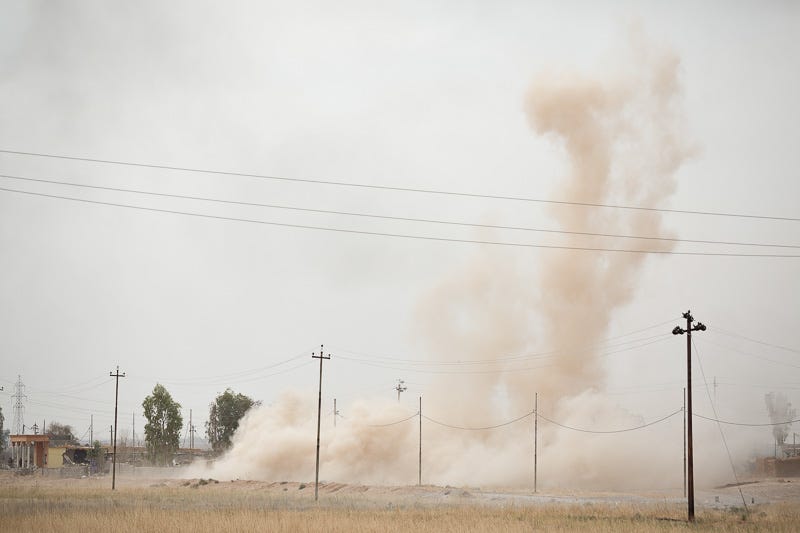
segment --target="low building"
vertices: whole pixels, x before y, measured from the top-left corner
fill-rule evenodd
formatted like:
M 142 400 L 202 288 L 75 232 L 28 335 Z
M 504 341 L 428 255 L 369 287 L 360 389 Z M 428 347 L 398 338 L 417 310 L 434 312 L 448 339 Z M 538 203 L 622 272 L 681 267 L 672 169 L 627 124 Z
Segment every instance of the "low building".
M 45 435 L 10 435 L 11 452 L 10 465 L 14 469 L 44 468 L 48 466 L 49 436 Z

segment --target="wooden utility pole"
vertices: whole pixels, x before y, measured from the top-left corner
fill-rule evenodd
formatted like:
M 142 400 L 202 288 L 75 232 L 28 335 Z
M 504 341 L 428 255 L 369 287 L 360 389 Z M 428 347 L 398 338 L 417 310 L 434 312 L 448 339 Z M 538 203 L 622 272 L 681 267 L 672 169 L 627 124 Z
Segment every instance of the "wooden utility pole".
M 687 495 L 687 453 L 686 448 L 687 444 L 686 429 L 687 420 L 686 413 L 686 389 L 684 386 L 683 395 L 683 473 L 684 481 L 683 485 L 684 493 L 684 497 L 688 496 Z
M 691 337 L 692 331 L 706 331 L 706 326 L 699 322 L 693 326 L 694 319 L 688 310 L 683 316 L 687 322 L 687 328 L 683 329 L 677 326 L 671 331 L 675 335 L 687 334 L 687 383 L 686 387 L 687 395 L 687 490 L 688 522 L 695 522 L 694 487 L 693 456 L 692 413 L 691 351 L 692 342 Z
M 112 469 L 112 490 L 115 490 L 115 476 L 117 453 L 116 443 L 118 406 L 118 399 L 119 377 L 125 377 L 125 373 L 120 374 L 118 364 L 115 373 L 110 372 L 110 376 L 116 378 L 115 395 L 115 410 L 113 432 L 113 446 Z
M 315 501 L 318 501 L 319 468 L 320 437 L 321 419 L 321 399 L 322 377 L 323 360 L 332 358 L 329 353 L 326 357 L 323 352 L 323 345 L 321 345 L 321 349 L 318 356 L 312 353 L 312 358 L 320 359 L 319 374 L 319 385 L 318 408 L 317 440 L 316 445 L 316 460 L 315 483 Z

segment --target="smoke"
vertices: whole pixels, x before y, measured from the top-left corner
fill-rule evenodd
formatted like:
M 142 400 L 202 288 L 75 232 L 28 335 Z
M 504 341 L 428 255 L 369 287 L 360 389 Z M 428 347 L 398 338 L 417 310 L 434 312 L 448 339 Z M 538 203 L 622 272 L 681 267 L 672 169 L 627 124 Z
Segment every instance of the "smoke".
M 602 392 L 606 378 L 600 352 L 612 315 L 633 298 L 646 254 L 559 250 L 540 253 L 532 265 L 500 252 L 482 253 L 419 300 L 416 334 L 431 362 L 475 361 L 475 366 L 457 366 L 453 374 L 442 373 L 424 400 L 424 414 L 434 420 L 465 427 L 488 426 L 533 410 L 535 392 L 540 393 L 540 414 L 571 428 L 628 428 L 643 424 L 642 418 L 619 407 Z M 628 49 L 617 57 L 622 64 L 594 77 L 558 70 L 540 74 L 525 97 L 524 112 L 532 130 L 562 148 L 570 167 L 552 194 L 553 199 L 595 204 L 627 204 L 648 207 L 662 207 L 676 188 L 674 174 L 693 149 L 683 141 L 678 58 L 671 52 L 652 45 L 633 30 Z M 675 417 L 644 432 L 599 435 L 576 432 L 541 419 L 539 455 L 542 486 L 613 488 L 681 484 L 681 418 Z M 363 400 L 352 407 L 349 417 L 335 428 L 326 420 L 321 451 L 323 476 L 338 482 L 416 483 L 418 454 L 417 418 L 391 426 L 378 426 L 414 415 L 396 404 Z M 232 450 L 214 466 L 216 476 L 306 480 L 313 477 L 316 412 L 313 394 L 286 393 L 276 404 L 252 409 L 235 435 Z M 531 418 L 494 430 L 455 430 L 426 419 L 424 426 L 423 481 L 433 483 L 530 486 L 533 480 Z M 600 227 L 606 233 L 669 236 L 657 211 L 558 206 L 550 209 L 549 214 L 562 229 L 587 232 Z M 574 235 L 564 237 L 567 246 L 618 248 L 620 242 Z M 666 241 L 626 241 L 622 247 L 668 251 L 672 246 Z M 666 438 L 676 443 L 673 451 L 663 449 Z M 509 358 L 534 352 L 542 356 Z
M 778 445 L 783 445 L 789 433 L 790 424 L 782 423 L 794 419 L 796 415 L 796 411 L 788 400 L 785 394 L 771 392 L 765 395 L 765 402 L 771 423 L 776 424 L 772 428 L 773 436 Z

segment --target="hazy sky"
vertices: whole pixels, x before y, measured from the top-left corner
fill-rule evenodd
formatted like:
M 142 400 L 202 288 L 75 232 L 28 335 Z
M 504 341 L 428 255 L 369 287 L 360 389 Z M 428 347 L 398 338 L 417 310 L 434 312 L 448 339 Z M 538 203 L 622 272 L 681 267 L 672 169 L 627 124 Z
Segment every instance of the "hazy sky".
M 800 53 L 800 7 L 794 2 L 321 2 L 37 2 L 0 0 L 0 149 L 273 176 L 559 200 L 559 185 L 570 166 L 559 140 L 534 132 L 525 111 L 525 98 L 534 81 L 572 71 L 593 78 L 624 68 L 630 30 L 679 57 L 682 130 L 693 155 L 675 171 L 676 190 L 659 207 L 800 219 Z M 107 374 L 117 366 L 128 375 L 120 384 L 120 432 L 130 429 L 132 412 L 141 435 L 141 402 L 158 381 L 164 384 L 202 432 L 210 401 L 227 386 L 270 404 L 284 388 L 316 391 L 318 373 L 309 356 L 322 342 L 333 355 L 325 370 L 324 399 L 338 398 L 343 415 L 356 397 L 392 397 L 397 378 L 409 382 L 403 400 L 412 410 L 418 396 L 431 393 L 434 375 L 401 361 L 389 364 L 378 358 L 425 359 L 442 347 L 423 338 L 437 318 L 419 310 L 431 295 L 478 260 L 530 273 L 530 284 L 519 291 L 537 291 L 537 275 L 551 250 L 348 234 L 184 216 L 0 191 L 0 385 L 6 428 L 13 424 L 11 397 L 18 374 L 26 384 L 25 423 L 68 422 L 83 436 L 93 413 L 96 434 L 106 439 L 113 416 L 113 382 Z M 603 339 L 665 323 L 626 340 L 668 333 L 688 307 L 710 328 L 695 339 L 707 378 L 716 377 L 720 418 L 765 422 L 764 393 L 780 390 L 800 404 L 800 259 L 665 255 L 647 257 L 633 282 L 631 301 L 615 310 Z M 536 203 L 447 196 L 153 169 L 0 153 L 0 173 L 4 175 L 306 208 L 499 225 L 604 232 L 604 227 L 560 227 L 551 208 Z M 2 188 L 123 204 L 291 224 L 458 239 L 566 245 L 563 235 L 458 227 L 212 203 L 0 178 Z M 607 378 L 596 384 L 624 407 L 649 420 L 680 407 L 685 367 L 685 338 L 672 338 L 602 359 Z M 679 243 L 674 251 L 800 254 L 800 221 L 665 214 L 661 225 L 678 238 L 792 245 L 793 249 Z M 637 240 L 609 239 L 589 243 L 612 248 L 638 248 Z M 533 339 L 525 349 L 531 354 L 553 348 Z M 711 415 L 703 390 L 696 410 Z M 572 251 L 576 259 L 600 252 Z M 741 335 L 789 350 L 736 338 Z

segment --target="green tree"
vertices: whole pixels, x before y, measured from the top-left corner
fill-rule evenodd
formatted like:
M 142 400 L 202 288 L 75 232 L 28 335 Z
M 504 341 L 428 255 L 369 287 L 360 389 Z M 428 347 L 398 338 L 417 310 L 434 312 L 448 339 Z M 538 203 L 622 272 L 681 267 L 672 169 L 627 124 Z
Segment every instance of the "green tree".
M 180 404 L 175 401 L 163 385 L 157 384 L 154 388 L 152 394 L 146 397 L 143 402 L 144 415 L 148 421 L 145 427 L 145 440 L 147 450 L 150 460 L 157 464 L 163 465 L 168 463 L 170 456 L 179 448 L 180 432 L 183 424 L 183 420 L 180 411 Z
M 218 453 L 225 452 L 230 446 L 232 437 L 239 425 L 240 420 L 251 407 L 258 404 L 249 397 L 240 393 L 236 394 L 229 388 L 223 393 L 218 395 L 214 402 L 210 404 L 209 418 L 206 424 L 206 433 L 213 450 Z
M 73 428 L 69 425 L 61 424 L 57 422 L 50 422 L 47 433 L 50 438 L 50 445 L 55 446 L 74 445 L 79 443 L 73 432 Z

